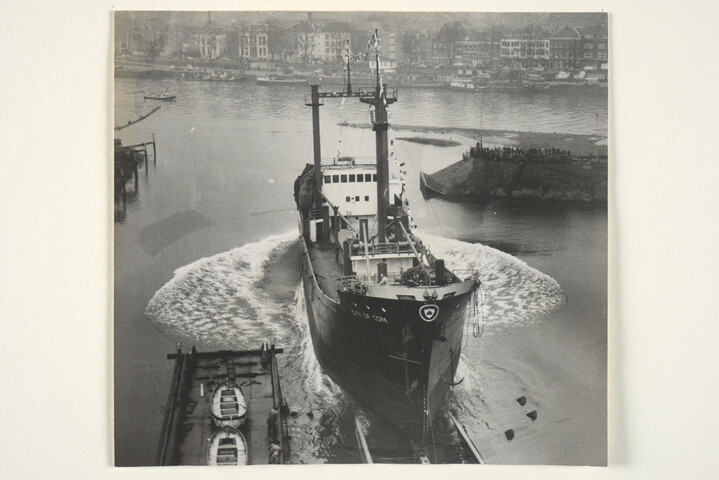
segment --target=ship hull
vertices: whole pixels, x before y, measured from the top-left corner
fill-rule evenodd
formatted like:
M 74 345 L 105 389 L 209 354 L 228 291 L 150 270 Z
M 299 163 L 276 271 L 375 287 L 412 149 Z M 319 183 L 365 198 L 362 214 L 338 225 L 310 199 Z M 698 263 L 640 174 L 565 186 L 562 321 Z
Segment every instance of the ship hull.
M 301 261 L 304 294 L 313 346 L 316 357 L 325 374 L 362 404 L 402 428 L 411 439 L 422 445 L 427 437 L 431 422 L 453 382 L 459 360 L 467 308 L 474 289 L 466 285 L 462 292 L 447 298 L 429 300 L 380 298 L 348 291 L 340 292 L 337 299 L 329 297 L 320 287 L 315 278 L 306 243 L 301 239 L 304 250 Z M 426 305 L 438 308 L 437 315 L 430 321 L 423 319 L 419 309 Z

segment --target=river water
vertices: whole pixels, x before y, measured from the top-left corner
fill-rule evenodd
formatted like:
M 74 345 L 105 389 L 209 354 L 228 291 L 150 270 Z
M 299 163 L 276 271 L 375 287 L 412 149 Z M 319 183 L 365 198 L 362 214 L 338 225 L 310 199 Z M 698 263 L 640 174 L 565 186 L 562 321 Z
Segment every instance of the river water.
M 165 359 L 179 341 L 185 349 L 253 348 L 270 339 L 285 350 L 279 357 L 284 394 L 297 415 L 290 420 L 293 463 L 357 463 L 353 429 L 355 411 L 368 431 L 372 450 L 388 461 L 404 461 L 405 448 L 395 445 L 394 431 L 380 419 L 365 411 L 322 375 L 312 353 L 299 286 L 297 231 L 292 196 L 292 183 L 305 164 L 312 161 L 311 111 L 305 106 L 306 86 L 265 87 L 249 82 L 229 83 L 189 81 L 115 79 L 115 124 L 122 125 L 161 104 L 161 110 L 116 135 L 127 145 L 157 139 L 157 163 L 141 169 L 136 190 L 131 181 L 126 209 L 116 206 L 114 312 L 115 455 L 117 465 L 151 465 L 154 461 L 173 362 Z M 418 171 L 432 172 L 457 160 L 475 139 L 455 137 L 463 146 L 443 148 L 395 140 L 390 147 L 392 164 L 405 162 L 407 189 L 414 219 L 425 243 L 452 268 L 478 268 L 486 287 L 482 335 L 476 339 L 468 327 L 457 379 L 464 380 L 449 393 L 435 430 L 437 449 L 450 442 L 444 432 L 450 411 L 461 420 L 488 464 L 605 464 L 607 452 L 607 207 L 491 200 L 474 204 L 459 204 L 438 199 L 424 200 L 419 192 Z M 580 88 L 569 91 L 518 96 L 415 89 L 400 90 L 398 102 L 391 107 L 391 122 L 403 125 L 478 128 L 481 120 L 485 128 L 607 135 L 607 96 L 605 88 Z M 351 100 L 327 100 L 322 108 L 322 156 L 329 158 L 337 154 L 370 157 L 374 154 L 374 133 L 368 130 L 337 126 L 339 122 L 369 123 L 368 107 Z M 144 95 L 164 90 L 177 95 L 177 101 L 162 103 L 142 100 Z M 390 138 L 417 135 L 391 130 Z M 515 435 L 510 442 L 504 433 L 511 428 Z

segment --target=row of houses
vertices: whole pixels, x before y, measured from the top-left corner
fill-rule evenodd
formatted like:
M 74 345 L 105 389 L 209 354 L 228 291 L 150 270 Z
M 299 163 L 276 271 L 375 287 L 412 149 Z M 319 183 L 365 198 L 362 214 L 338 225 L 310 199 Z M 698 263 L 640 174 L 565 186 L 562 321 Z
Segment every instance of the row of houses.
M 323 29 L 310 22 L 303 22 L 287 27 L 271 23 L 217 28 L 210 26 L 198 33 L 189 33 L 182 29 L 154 32 L 136 24 L 132 30 L 116 29 L 116 54 L 128 53 L 132 55 L 163 55 L 167 57 L 197 56 L 206 59 L 222 59 L 256 61 L 282 61 L 290 63 L 336 63 L 341 61 L 347 44 L 356 52 L 366 50 L 367 35 L 357 33 L 349 24 L 338 24 Z M 398 45 L 396 32 L 381 31 L 382 40 L 381 69 L 394 70 L 399 62 L 422 66 L 438 66 L 492 67 L 501 64 L 514 69 L 540 67 L 559 70 L 587 68 L 608 69 L 608 33 L 606 25 L 590 26 L 566 26 L 558 28 L 548 36 L 537 38 L 515 37 L 490 39 L 469 35 L 449 46 L 435 34 L 417 32 L 410 52 L 406 44 Z
M 347 42 L 351 43 L 354 51 L 362 50 L 367 41 L 367 35 L 356 34 L 348 25 L 337 27 L 327 30 L 321 29 L 309 22 L 303 22 L 287 27 L 272 23 L 222 27 L 209 26 L 198 32 L 190 32 L 185 28 L 171 26 L 163 30 L 153 29 L 146 24 L 130 24 L 125 27 L 115 28 L 115 51 L 116 55 L 155 56 L 162 56 L 170 58 L 195 57 L 206 59 L 221 59 L 259 61 L 268 61 L 275 60 L 293 63 L 310 62 L 336 62 L 342 60 Z M 396 52 L 394 32 L 383 32 L 383 58 L 396 61 Z
M 453 65 L 469 67 L 488 67 L 500 64 L 514 69 L 540 67 L 556 70 L 581 69 L 587 67 L 606 70 L 608 65 L 608 34 L 606 26 L 575 27 L 566 26 L 560 28 L 552 34 L 544 38 L 501 38 L 496 41 L 484 40 L 473 40 L 469 38 L 455 42 Z M 414 53 L 415 60 L 419 63 L 434 66 L 447 65 L 450 61 L 446 44 L 438 41 L 428 41 L 424 49 L 418 48 Z

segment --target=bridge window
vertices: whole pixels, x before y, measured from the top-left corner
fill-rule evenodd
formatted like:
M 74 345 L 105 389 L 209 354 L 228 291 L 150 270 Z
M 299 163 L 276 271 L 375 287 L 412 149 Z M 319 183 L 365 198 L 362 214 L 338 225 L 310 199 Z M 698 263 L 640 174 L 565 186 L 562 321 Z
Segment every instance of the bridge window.
M 372 180 L 373 182 L 377 182 L 376 174 L 372 174 Z
M 333 175 L 332 178 L 332 183 L 339 183 L 339 175 Z
M 365 181 L 367 182 L 371 182 L 372 180 L 372 175 L 370 174 L 365 174 Z
M 324 183 L 328 184 L 331 183 L 331 176 L 327 175 L 325 176 L 324 177 Z
M 350 196 L 346 196 L 346 202 L 350 202 L 351 201 L 351 197 Z
M 343 174 L 340 178 L 341 178 L 341 183 L 347 183 L 347 175 Z
M 365 201 L 369 201 L 369 197 L 367 194 L 365 197 Z
M 360 200 L 360 196 L 356 196 L 355 199 L 356 202 L 359 202 Z
M 355 181 L 355 174 L 350 174 L 349 177 L 349 182 L 354 183 Z
M 364 180 L 364 175 L 362 174 L 358 174 L 357 177 L 357 182 L 363 182 Z

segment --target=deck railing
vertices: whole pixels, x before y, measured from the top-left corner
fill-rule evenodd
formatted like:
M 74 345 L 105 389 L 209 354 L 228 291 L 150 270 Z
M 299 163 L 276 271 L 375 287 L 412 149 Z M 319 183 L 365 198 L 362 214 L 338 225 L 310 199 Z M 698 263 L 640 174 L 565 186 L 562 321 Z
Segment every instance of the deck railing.
M 368 285 L 381 285 L 381 279 L 377 273 L 368 276 L 366 275 L 352 275 L 340 277 L 334 280 L 335 285 L 339 285 L 341 291 L 365 295 Z M 425 270 L 425 275 L 421 278 L 412 279 L 417 286 L 443 286 L 449 283 L 438 284 L 433 271 Z M 463 270 L 452 270 L 451 273 L 456 277 L 456 281 L 467 281 L 478 278 L 478 270 L 465 269 Z M 407 271 L 400 271 L 387 272 L 387 277 L 388 281 L 385 285 L 404 285 L 403 276 Z

